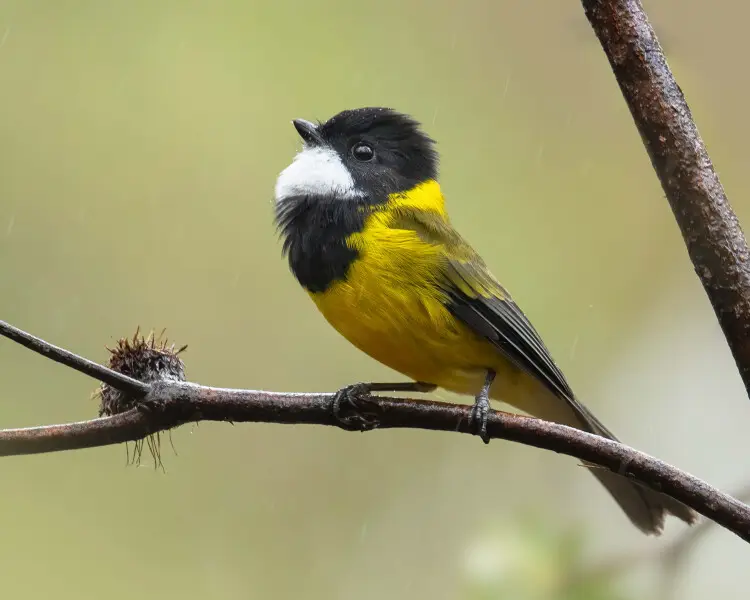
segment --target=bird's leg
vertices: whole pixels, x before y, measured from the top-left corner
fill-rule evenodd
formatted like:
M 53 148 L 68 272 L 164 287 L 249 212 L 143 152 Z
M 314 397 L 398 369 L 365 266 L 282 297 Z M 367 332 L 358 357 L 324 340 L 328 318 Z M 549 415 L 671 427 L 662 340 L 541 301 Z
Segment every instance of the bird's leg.
M 344 428 L 365 431 L 378 427 L 378 422 L 374 415 L 363 412 L 362 405 L 366 403 L 372 392 L 403 392 L 426 393 L 433 391 L 438 386 L 424 382 L 372 383 L 365 383 L 361 382 L 344 387 L 335 394 L 332 405 L 333 416 Z M 350 415 L 343 415 L 344 403 L 353 411 Z
M 487 369 L 483 386 L 480 392 L 475 398 L 475 402 L 471 410 L 469 421 L 470 428 L 475 429 L 482 440 L 488 445 L 490 439 L 487 433 L 487 429 L 488 415 L 490 410 L 489 391 L 496 375 L 495 371 L 491 369 Z

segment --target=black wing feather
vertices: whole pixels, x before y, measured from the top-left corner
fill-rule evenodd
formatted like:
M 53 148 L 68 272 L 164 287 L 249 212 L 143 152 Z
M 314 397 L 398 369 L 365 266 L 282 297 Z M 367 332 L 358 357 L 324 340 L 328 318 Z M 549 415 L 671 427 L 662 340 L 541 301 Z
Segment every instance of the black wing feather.
M 445 216 L 415 211 L 398 217 L 400 222 L 428 242 L 442 247 L 443 252 L 441 285 L 446 295 L 446 304 L 453 314 L 477 334 L 487 339 L 515 365 L 540 381 L 554 394 L 567 402 L 580 421 L 580 427 L 613 440 L 617 439 L 588 409 L 576 400 L 568 384 L 535 329 L 507 292 L 491 274 L 481 258 L 450 225 Z M 661 532 L 666 512 L 670 513 L 689 523 L 695 522 L 696 514 L 679 502 L 606 470 L 595 468 L 591 471 L 608 490 L 636 526 L 648 533 Z
M 572 401 L 574 395 L 563 374 L 554 362 L 541 338 L 528 319 L 499 283 L 495 282 L 496 292 L 490 293 L 467 294 L 460 289 L 466 286 L 448 285 L 446 290 L 450 301 L 448 307 L 451 312 L 477 333 L 490 341 L 500 350 L 518 367 L 543 382 L 556 395 Z M 455 277 L 460 277 L 469 289 L 474 289 L 471 279 L 464 276 L 465 266 L 451 261 L 450 269 L 454 272 L 454 277 L 448 277 L 448 281 L 455 281 Z
M 492 275 L 483 260 L 461 236 L 452 227 L 445 216 L 423 211 L 411 211 L 398 215 L 393 225 L 413 230 L 426 241 L 442 247 L 444 258 L 442 285 L 447 296 L 449 310 L 476 333 L 490 341 L 517 367 L 537 378 L 556 395 L 565 399 L 578 410 L 587 412 L 575 401 L 573 393 L 563 374 L 556 365 L 538 333 L 507 292 Z

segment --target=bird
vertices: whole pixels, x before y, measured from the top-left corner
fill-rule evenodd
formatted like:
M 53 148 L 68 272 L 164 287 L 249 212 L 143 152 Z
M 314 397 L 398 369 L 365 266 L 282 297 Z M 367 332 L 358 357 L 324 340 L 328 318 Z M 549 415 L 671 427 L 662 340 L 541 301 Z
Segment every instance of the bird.
M 344 110 L 325 121 L 292 120 L 303 146 L 275 181 L 274 218 L 291 271 L 330 325 L 354 346 L 377 361 L 409 378 L 405 383 L 357 384 L 341 390 L 353 392 L 392 391 L 426 392 L 438 388 L 475 398 L 471 413 L 472 428 L 486 443 L 490 400 L 501 401 L 533 416 L 573 427 L 613 440 L 618 439 L 577 398 L 535 328 L 479 255 L 451 224 L 438 178 L 439 157 L 435 142 L 414 117 L 383 106 Z M 636 527 L 646 534 L 659 535 L 669 514 L 691 525 L 698 515 L 679 501 L 611 471 L 585 463 Z

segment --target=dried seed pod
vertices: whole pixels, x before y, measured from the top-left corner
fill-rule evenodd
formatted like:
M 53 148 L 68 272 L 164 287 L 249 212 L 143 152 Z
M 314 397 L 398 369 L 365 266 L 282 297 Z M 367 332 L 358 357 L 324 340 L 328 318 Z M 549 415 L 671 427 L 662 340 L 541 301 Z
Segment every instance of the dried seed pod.
M 107 348 L 111 355 L 108 365 L 111 369 L 146 383 L 168 380 L 175 381 L 185 381 L 185 364 L 179 356 L 188 346 L 183 346 L 177 349 L 174 344 L 170 345 L 163 332 L 155 337 L 153 330 L 147 337 L 141 336 L 139 328 L 131 338 L 120 338 L 114 348 Z M 110 416 L 124 412 L 137 406 L 139 400 L 106 384 L 102 383 L 94 395 L 100 402 L 99 416 Z

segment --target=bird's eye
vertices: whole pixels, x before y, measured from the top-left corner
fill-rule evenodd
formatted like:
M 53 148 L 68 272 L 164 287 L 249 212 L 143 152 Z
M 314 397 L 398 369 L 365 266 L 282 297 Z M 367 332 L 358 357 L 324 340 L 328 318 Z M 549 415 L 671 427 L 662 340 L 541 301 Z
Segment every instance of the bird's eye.
M 354 145 L 351 152 L 355 159 L 362 162 L 366 162 L 372 160 L 374 156 L 374 152 L 372 148 L 369 144 L 363 143 L 359 143 Z

